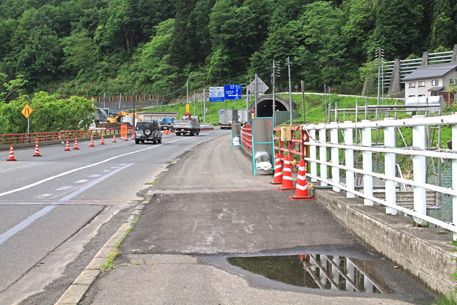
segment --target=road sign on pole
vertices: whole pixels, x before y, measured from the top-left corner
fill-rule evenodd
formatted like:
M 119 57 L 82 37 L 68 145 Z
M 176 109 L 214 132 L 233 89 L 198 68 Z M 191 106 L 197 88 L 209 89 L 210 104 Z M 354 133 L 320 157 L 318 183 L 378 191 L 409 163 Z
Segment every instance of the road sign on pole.
M 252 81 L 248 87 L 248 90 L 251 92 L 256 92 L 256 81 L 257 79 L 257 93 L 262 93 L 262 94 L 266 92 L 269 88 L 258 76 L 256 79 L 256 80 Z
M 209 101 L 212 102 L 223 102 L 224 100 L 224 87 L 210 87 L 209 90 L 209 96 L 210 94 Z
M 33 110 L 27 103 L 21 112 L 27 119 L 33 111 Z
M 224 98 L 227 100 L 240 100 L 241 98 L 241 85 L 225 85 L 224 88 Z

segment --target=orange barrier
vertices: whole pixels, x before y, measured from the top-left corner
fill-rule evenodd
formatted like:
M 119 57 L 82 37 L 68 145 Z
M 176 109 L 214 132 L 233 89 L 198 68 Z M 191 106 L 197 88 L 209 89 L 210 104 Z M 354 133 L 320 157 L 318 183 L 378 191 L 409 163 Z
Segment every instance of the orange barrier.
M 63 151 L 71 151 L 69 145 L 69 141 L 67 138 L 65 150 Z
M 306 172 L 305 163 L 303 159 L 304 158 L 301 158 L 299 164 L 299 168 L 298 172 L 297 179 L 295 194 L 294 196 L 289 196 L 289 199 L 294 200 L 313 200 L 314 198 L 310 196 L 309 195 L 308 187 L 306 177 Z
M 33 156 L 34 157 L 41 157 L 40 152 L 39 154 L 38 140 L 36 140 L 35 152 Z
M 15 158 L 13 149 L 13 145 L 10 145 L 10 149 L 9 158 L 5 161 L 18 161 Z
M 295 190 L 295 189 L 292 177 L 292 171 L 291 164 L 289 161 L 289 156 L 285 156 L 284 159 L 283 178 L 282 182 L 282 186 L 279 188 L 277 188 L 277 190 L 282 191 L 290 191 Z

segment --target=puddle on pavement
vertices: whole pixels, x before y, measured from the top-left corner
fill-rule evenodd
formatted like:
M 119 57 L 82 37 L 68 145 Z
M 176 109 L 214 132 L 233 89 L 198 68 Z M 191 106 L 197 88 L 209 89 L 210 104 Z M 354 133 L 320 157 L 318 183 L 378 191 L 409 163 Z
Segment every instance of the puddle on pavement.
M 368 261 L 339 256 L 334 256 L 319 254 L 311 254 L 307 255 L 277 256 L 245 257 L 230 257 L 227 259 L 230 264 L 237 266 L 247 271 L 264 276 L 272 280 L 296 286 L 318 289 L 325 289 L 338 291 L 372 293 L 392 293 L 375 269 L 378 264 L 376 261 Z

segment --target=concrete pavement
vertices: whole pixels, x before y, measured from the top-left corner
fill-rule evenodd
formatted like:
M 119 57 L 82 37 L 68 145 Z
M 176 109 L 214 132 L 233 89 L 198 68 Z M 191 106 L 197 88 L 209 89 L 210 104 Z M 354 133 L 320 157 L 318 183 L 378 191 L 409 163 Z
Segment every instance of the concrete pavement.
M 292 201 L 287 198 L 292 192 L 278 192 L 274 186 L 268 185 L 274 176 L 266 174 L 251 175 L 251 158 L 237 149 L 231 150 L 230 136 L 224 136 L 198 146 L 171 164 L 167 170 L 158 177 L 150 202 L 143 206 L 129 220 L 131 225 L 136 214 L 140 214 L 139 220 L 120 246 L 120 254 L 113 263 L 118 268 L 101 272 L 94 281 L 84 282 L 90 287 L 81 301 L 82 304 L 318 304 L 430 304 L 433 300 L 433 293 L 417 280 L 369 248 L 325 208 L 316 201 Z M 384 294 L 362 293 L 314 289 L 282 283 L 232 265 L 227 262 L 228 257 L 298 256 L 298 254 L 347 257 L 365 266 L 366 277 L 370 277 L 383 290 Z M 80 299 L 61 299 L 59 304 L 69 304 Z

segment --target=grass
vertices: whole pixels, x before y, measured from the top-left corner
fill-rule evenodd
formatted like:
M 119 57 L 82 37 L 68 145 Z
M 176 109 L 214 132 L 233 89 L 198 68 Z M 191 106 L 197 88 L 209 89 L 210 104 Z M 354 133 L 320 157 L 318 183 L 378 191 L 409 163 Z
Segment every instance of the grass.
M 113 262 L 114 262 L 115 258 L 120 254 L 119 247 L 125 238 L 131 231 L 140 218 L 138 217 L 132 224 L 131 226 L 124 235 L 121 239 L 116 245 L 112 252 L 109 255 L 107 260 L 104 264 L 99 267 L 101 271 L 110 270 L 111 270 L 116 268 L 120 266 L 115 266 Z

